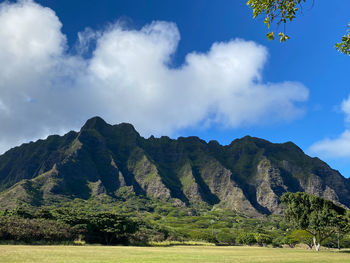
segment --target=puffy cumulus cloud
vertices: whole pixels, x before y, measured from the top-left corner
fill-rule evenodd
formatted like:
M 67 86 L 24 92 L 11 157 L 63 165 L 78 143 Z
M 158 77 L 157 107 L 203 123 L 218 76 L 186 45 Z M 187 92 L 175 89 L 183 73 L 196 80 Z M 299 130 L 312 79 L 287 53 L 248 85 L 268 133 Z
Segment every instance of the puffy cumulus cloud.
M 68 87 L 76 72 L 80 72 L 83 62 L 77 58 L 65 56 L 66 37 L 61 33 L 62 25 L 53 11 L 30 1 L 22 1 L 15 4 L 3 3 L 0 6 L 0 99 L 0 152 L 25 140 L 46 136 L 49 133 L 62 131 L 71 125 L 72 119 L 64 117 L 70 111 L 62 109 L 72 107 L 73 98 L 69 98 L 70 91 Z M 77 117 L 72 110 L 73 118 Z
M 168 22 L 154 22 L 138 30 L 127 29 L 118 23 L 98 32 L 88 29 L 78 34 L 78 55 L 70 55 L 66 49 L 66 39 L 61 30 L 62 25 L 55 13 L 50 9 L 28 0 L 12 4 L 4 3 L 0 5 L 0 115 L 0 151 L 29 139 L 35 139 L 53 133 L 61 133 L 71 129 L 77 129 L 89 117 L 99 115 L 111 123 L 130 122 L 145 136 L 152 134 L 173 134 L 183 128 L 201 125 L 218 125 L 235 128 L 245 125 L 257 125 L 293 119 L 303 113 L 298 103 L 308 99 L 308 91 L 302 84 L 294 82 L 274 83 L 262 83 L 261 73 L 268 56 L 266 48 L 253 42 L 238 39 L 226 42 L 214 43 L 207 53 L 191 53 L 187 55 L 183 64 L 176 68 L 172 67 L 172 57 L 176 51 L 180 38 L 180 34 L 176 25 Z M 93 45 L 92 55 L 87 58 L 82 55 L 86 50 L 90 50 Z
M 337 158 L 350 157 L 350 130 L 347 130 L 341 134 L 338 138 L 332 139 L 325 139 L 321 141 L 317 142 L 313 145 L 311 146 L 310 151 L 319 155 L 320 156 L 327 158 Z
M 317 142 L 312 145 L 309 150 L 312 153 L 316 154 L 325 158 L 346 158 L 350 157 L 350 130 L 346 129 L 338 138 L 332 139 L 327 138 L 323 140 Z M 341 103 L 341 108 L 345 116 L 345 121 L 350 123 L 350 96 Z

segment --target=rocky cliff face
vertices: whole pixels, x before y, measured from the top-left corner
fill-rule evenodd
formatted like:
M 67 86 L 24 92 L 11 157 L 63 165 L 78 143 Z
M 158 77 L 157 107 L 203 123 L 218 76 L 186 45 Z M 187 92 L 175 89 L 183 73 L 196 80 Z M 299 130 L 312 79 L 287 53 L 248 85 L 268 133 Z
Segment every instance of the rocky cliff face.
M 81 198 L 85 199 L 107 195 L 118 199 L 118 193 L 125 188 L 145 197 L 158 199 L 179 205 L 212 207 L 218 206 L 256 216 L 260 214 L 282 213 L 280 197 L 286 191 L 303 191 L 326 198 L 346 207 L 350 207 L 350 181 L 320 160 L 306 155 L 294 143 L 274 144 L 264 140 L 248 136 L 234 141 L 229 145 L 223 147 L 214 140 L 208 143 L 196 137 L 180 138 L 173 140 L 167 137 L 145 139 L 140 136 L 130 124 L 108 125 L 100 117 L 89 119 L 79 132 L 71 132 L 63 136 L 50 136 L 46 139 L 20 146 L 10 150 L 0 157 L 0 206 L 4 208 L 13 206 L 19 200 L 37 205 L 68 200 L 74 198 Z

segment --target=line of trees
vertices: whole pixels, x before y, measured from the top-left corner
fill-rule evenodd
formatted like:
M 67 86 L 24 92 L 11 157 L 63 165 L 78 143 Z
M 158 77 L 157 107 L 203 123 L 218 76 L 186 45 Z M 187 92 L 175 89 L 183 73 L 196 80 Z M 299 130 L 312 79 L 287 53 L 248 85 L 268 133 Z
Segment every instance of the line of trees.
M 99 243 L 108 245 L 121 243 L 126 244 L 131 236 L 138 231 L 139 223 L 125 215 L 118 214 L 113 212 L 103 211 L 96 212 L 78 211 L 66 208 L 60 208 L 52 210 L 40 209 L 33 214 L 23 207 L 20 207 L 12 211 L 3 213 L 0 217 L 0 240 L 9 240 L 28 243 L 43 242 L 65 242 L 77 240 L 83 240 L 89 243 Z
M 303 243 L 311 249 L 313 247 L 318 251 L 322 245 L 332 247 L 350 247 L 350 220 L 349 212 L 327 200 L 304 193 L 285 193 L 281 199 L 286 205 L 284 217 L 272 215 L 264 219 L 250 218 L 229 210 L 201 208 L 197 210 L 189 207 L 179 207 L 153 200 L 141 200 L 137 197 L 119 204 L 115 202 L 91 200 L 75 200 L 67 204 L 63 204 L 59 207 L 46 207 L 36 208 L 26 205 L 20 205 L 13 210 L 0 212 L 0 242 L 31 243 L 73 243 L 73 241 L 80 243 L 121 244 L 146 244 L 165 241 L 202 241 L 224 245 L 254 245 L 279 247 L 285 245 L 293 247 L 297 244 Z

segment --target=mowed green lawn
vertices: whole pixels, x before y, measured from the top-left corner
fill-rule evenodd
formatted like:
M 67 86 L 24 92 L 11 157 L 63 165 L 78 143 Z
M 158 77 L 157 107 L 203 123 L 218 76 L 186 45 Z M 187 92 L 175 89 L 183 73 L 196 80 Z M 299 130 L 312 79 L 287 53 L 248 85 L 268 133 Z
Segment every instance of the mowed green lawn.
M 186 263 L 195 262 L 264 262 L 332 262 L 341 263 L 350 262 L 350 253 L 341 253 L 334 251 L 322 251 L 318 253 L 313 251 L 298 249 L 284 249 L 249 247 L 221 247 L 189 246 L 161 247 L 128 247 L 118 246 L 114 247 L 96 246 L 22 246 L 2 245 L 0 248 L 0 263 L 14 263 L 12 262 L 25 263 L 115 263 L 140 262 L 144 263 L 151 262 L 182 262 Z

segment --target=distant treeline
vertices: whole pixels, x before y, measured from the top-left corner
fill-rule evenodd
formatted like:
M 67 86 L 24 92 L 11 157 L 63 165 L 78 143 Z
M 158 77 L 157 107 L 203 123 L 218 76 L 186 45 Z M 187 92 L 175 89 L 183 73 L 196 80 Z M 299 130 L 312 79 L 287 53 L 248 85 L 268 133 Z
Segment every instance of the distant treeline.
M 136 232 L 139 228 L 139 223 L 133 220 L 127 216 L 105 211 L 95 213 L 64 208 L 52 210 L 40 209 L 32 214 L 22 208 L 11 211 L 2 212 L 3 215 L 0 218 L 0 239 L 29 243 L 42 242 L 67 242 L 76 240 L 83 240 L 89 243 L 113 244 L 120 243 L 127 243 L 130 236 Z
M 312 235 L 304 230 L 293 229 L 291 225 L 281 216 L 267 216 L 260 218 L 250 218 L 236 212 L 218 208 L 210 210 L 205 207 L 192 208 L 173 205 L 155 200 L 146 200 L 139 197 L 135 197 L 130 200 L 118 203 L 107 200 L 84 200 L 78 199 L 59 206 L 33 207 L 26 204 L 20 204 L 15 209 L 0 211 L 0 243 L 55 244 L 82 244 L 86 243 L 111 245 L 118 244 L 146 245 L 150 243 L 168 241 L 172 242 L 201 241 L 223 245 L 255 245 L 279 247 L 283 245 L 293 247 L 297 244 L 302 243 L 311 248 L 312 244 Z M 340 247 L 350 247 L 350 235 L 346 234 L 339 237 L 335 234 L 322 241 L 323 246 L 338 247 L 338 238 Z

